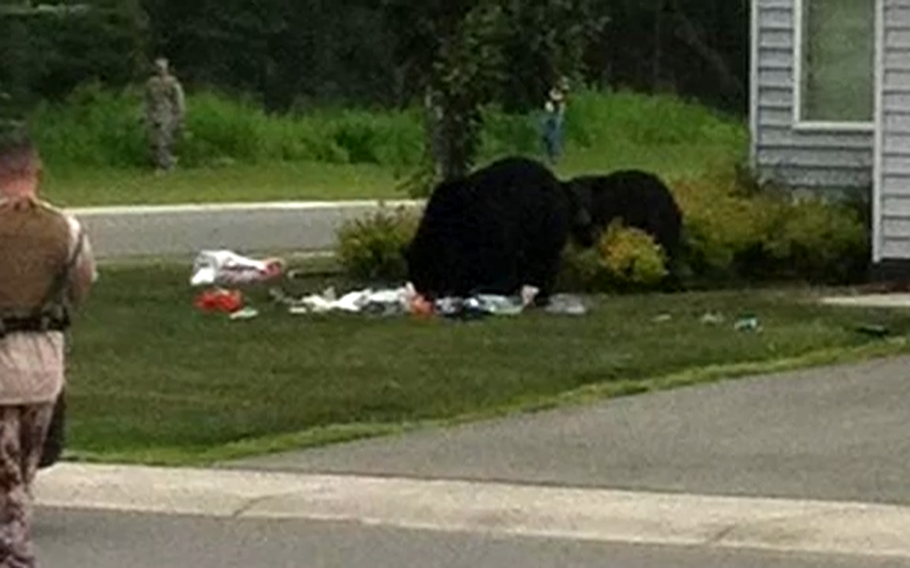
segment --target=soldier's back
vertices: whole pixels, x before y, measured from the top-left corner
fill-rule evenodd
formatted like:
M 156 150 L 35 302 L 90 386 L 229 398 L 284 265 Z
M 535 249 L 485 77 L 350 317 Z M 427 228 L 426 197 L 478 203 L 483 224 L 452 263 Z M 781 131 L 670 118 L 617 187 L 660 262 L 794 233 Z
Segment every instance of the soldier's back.
M 8 276 L 0 287 L 0 311 L 32 308 L 40 300 L 56 274 L 65 263 L 70 242 L 70 231 L 68 221 L 61 211 L 47 203 L 35 201 L 24 205 L 0 204 L 0 272 Z

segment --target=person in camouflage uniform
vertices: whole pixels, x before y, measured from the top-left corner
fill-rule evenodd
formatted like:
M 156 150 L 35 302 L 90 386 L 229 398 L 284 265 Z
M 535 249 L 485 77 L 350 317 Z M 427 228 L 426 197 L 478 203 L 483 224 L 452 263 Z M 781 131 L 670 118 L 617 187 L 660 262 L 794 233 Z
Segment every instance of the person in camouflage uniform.
M 155 63 L 155 74 L 147 81 L 145 94 L 146 112 L 146 123 L 149 129 L 149 138 L 156 168 L 160 171 L 169 171 L 175 166 L 176 160 L 173 154 L 173 145 L 176 137 L 183 127 L 185 112 L 185 100 L 183 88 L 179 81 L 170 73 L 168 61 L 160 57 Z

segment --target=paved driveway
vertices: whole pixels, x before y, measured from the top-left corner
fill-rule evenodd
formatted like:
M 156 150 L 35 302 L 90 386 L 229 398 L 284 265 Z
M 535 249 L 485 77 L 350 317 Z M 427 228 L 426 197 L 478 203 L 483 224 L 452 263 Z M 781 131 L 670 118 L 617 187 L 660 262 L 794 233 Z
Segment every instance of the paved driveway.
M 779 497 L 910 504 L 910 358 L 898 358 L 836 368 L 827 368 L 728 382 L 610 401 L 592 407 L 568 409 L 386 439 L 359 442 L 322 449 L 248 460 L 229 465 L 294 471 L 455 478 L 710 494 Z

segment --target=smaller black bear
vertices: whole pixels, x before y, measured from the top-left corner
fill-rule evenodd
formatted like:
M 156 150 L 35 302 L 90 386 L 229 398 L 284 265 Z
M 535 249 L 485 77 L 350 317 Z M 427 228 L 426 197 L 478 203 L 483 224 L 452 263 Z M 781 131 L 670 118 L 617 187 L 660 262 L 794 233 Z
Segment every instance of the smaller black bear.
M 618 170 L 606 175 L 588 175 L 575 177 L 564 183 L 581 208 L 588 212 L 588 226 L 573 225 L 573 239 L 582 246 L 590 247 L 596 244 L 605 229 L 615 220 L 620 220 L 626 226 L 636 228 L 652 236 L 663 249 L 666 256 L 671 277 L 675 279 L 679 266 L 682 243 L 683 214 L 671 191 L 661 179 L 653 174 L 639 170 Z
M 427 203 L 417 232 L 406 253 L 409 279 L 419 293 L 432 299 L 449 296 L 464 297 L 480 293 L 510 295 L 518 292 L 523 285 L 530 285 L 539 289 L 538 306 L 548 301 L 561 267 L 562 252 L 568 239 L 572 212 L 566 189 L 546 166 L 535 160 L 511 156 L 497 161 L 462 178 L 444 182 L 437 186 Z

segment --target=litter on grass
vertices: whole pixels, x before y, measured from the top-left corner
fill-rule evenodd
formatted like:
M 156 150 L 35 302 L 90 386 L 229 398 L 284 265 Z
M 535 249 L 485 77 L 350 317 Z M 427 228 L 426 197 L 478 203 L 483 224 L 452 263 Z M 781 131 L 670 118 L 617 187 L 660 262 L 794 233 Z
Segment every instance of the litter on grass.
M 338 311 L 371 315 L 392 316 L 409 315 L 421 317 L 431 317 L 436 316 L 453 319 L 474 319 L 487 316 L 516 316 L 522 314 L 533 302 L 538 291 L 532 287 L 525 287 L 515 296 L 488 295 L 480 294 L 465 298 L 442 298 L 431 302 L 416 293 L 412 285 L 408 284 L 394 289 L 363 289 L 349 292 L 339 297 L 334 288 L 328 288 L 320 294 L 314 294 L 294 299 L 277 289 L 272 291 L 272 297 L 276 302 L 286 305 L 291 314 L 299 315 L 323 313 Z M 587 308 L 579 298 L 568 295 L 556 295 L 545 309 L 548 313 L 574 315 L 581 315 L 587 313 Z
M 229 250 L 206 250 L 199 252 L 194 261 L 190 283 L 192 287 L 205 286 L 234 286 L 248 284 L 254 284 L 272 281 L 281 277 L 286 263 L 282 259 L 274 258 L 257 260 L 246 257 Z
M 229 313 L 233 320 L 253 319 L 260 313 L 251 307 L 244 306 L 245 300 L 241 292 L 230 288 L 245 285 L 271 284 L 270 296 L 275 303 L 286 307 L 290 314 L 299 315 L 339 312 L 386 316 L 442 317 L 452 319 L 474 319 L 489 316 L 517 316 L 533 305 L 539 290 L 532 286 L 525 286 L 510 296 L 479 294 L 464 298 L 443 298 L 433 301 L 425 300 L 410 283 L 397 288 L 353 290 L 339 296 L 335 288 L 328 288 L 321 293 L 295 298 L 290 296 L 275 283 L 291 274 L 285 272 L 285 261 L 277 258 L 258 260 L 246 257 L 229 250 L 203 250 L 194 259 L 190 283 L 192 287 L 208 286 L 196 297 L 195 305 L 200 311 Z M 560 294 L 552 297 L 545 309 L 548 314 L 582 315 L 589 311 L 580 298 L 570 295 Z

